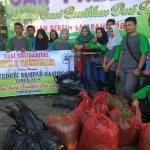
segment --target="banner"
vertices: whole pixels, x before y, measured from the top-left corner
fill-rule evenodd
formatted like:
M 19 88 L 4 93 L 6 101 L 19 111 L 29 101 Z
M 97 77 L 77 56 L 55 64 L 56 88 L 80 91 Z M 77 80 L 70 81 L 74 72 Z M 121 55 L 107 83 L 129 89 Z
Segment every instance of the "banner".
M 120 32 L 123 37 L 126 34 L 124 30 L 124 21 L 127 17 L 132 16 L 136 16 L 138 23 L 138 32 L 142 33 L 150 39 L 150 29 L 148 24 L 148 20 L 150 12 L 150 0 L 5 0 L 6 10 L 7 23 L 8 27 L 8 34 L 10 38 L 15 34 L 13 30 L 14 24 L 15 22 L 19 22 L 23 23 L 25 30 L 26 26 L 31 24 L 35 26 L 37 29 L 41 28 L 45 29 L 48 35 L 49 35 L 50 30 L 55 29 L 58 33 L 63 28 L 68 28 L 70 32 L 70 38 L 74 39 L 78 36 L 83 25 L 89 25 L 90 29 L 93 30 L 93 34 L 95 34 L 95 28 L 100 27 L 105 27 L 106 21 L 109 19 L 115 19 L 117 24 L 120 29 Z
M 58 91 L 58 86 L 54 80 L 54 76 L 59 76 L 63 74 L 68 72 L 68 70 L 73 71 L 74 71 L 74 58 L 73 54 L 74 53 L 69 50 L 65 51 L 63 50 L 59 50 L 61 51 L 54 51 L 48 52 L 44 51 L 32 52 L 27 51 L 23 53 L 22 52 L 18 52 L 12 51 L 14 52 L 6 53 L 1 51 L 0 54 L 0 86 L 0 97 L 10 96 L 21 95 L 44 94 L 49 93 L 57 93 Z

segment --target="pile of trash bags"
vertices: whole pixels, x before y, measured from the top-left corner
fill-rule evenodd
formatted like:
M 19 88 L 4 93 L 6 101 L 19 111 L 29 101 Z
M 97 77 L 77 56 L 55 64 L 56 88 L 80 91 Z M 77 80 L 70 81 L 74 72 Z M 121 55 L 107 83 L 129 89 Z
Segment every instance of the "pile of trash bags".
M 74 110 L 69 113 L 62 113 L 48 116 L 47 125 L 31 111 L 24 103 L 20 101 L 14 102 L 19 109 L 18 111 L 12 108 L 6 106 L 4 112 L 8 114 L 12 118 L 16 121 L 16 124 L 11 126 L 8 131 L 2 150 L 67 150 L 118 150 L 119 147 L 130 146 L 138 144 L 138 150 L 148 150 L 150 147 L 150 124 L 146 123 L 142 123 L 142 119 L 140 110 L 138 107 L 134 108 L 130 107 L 124 97 L 113 96 L 106 92 L 99 92 L 94 95 L 94 100 L 92 101 L 86 91 L 80 91 L 79 96 L 82 100 L 78 106 Z
M 32 110 L 25 105 L 22 101 L 14 101 L 14 104 L 20 109 L 18 110 L 17 110 L 7 106 L 4 106 L 1 110 L 4 112 L 13 119 L 15 120 L 16 124 L 13 125 L 8 129 L 6 137 L 4 143 L 2 147 L 2 150 L 61 150 L 64 146 L 58 136 L 53 134 L 52 133 L 51 131 L 47 130 L 47 127 L 43 121 L 34 114 Z
M 82 99 L 81 103 L 69 114 L 60 114 L 57 116 L 49 116 L 47 122 L 47 128 L 53 133 L 59 136 L 64 144 L 65 144 L 68 150 L 118 150 L 119 147 L 130 146 L 138 144 L 138 150 L 145 150 L 150 148 L 149 142 L 150 138 L 149 134 L 150 132 L 150 124 L 143 124 L 140 110 L 138 107 L 134 108 L 128 105 L 127 101 L 124 97 L 118 96 L 113 96 L 107 92 L 99 92 L 94 95 L 94 99 L 93 102 L 85 91 L 80 91 L 79 95 Z
M 60 76 L 58 76 L 54 78 L 59 87 L 59 93 L 71 95 L 78 95 L 80 91 L 85 90 L 84 87 L 84 80 L 82 74 L 79 72 L 69 72 L 66 74 L 64 74 Z

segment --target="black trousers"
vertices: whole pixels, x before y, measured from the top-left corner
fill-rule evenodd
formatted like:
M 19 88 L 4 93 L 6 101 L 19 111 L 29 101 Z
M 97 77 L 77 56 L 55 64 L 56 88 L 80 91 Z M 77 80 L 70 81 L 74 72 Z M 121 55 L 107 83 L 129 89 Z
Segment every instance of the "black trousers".
M 147 122 L 150 122 L 150 106 L 146 103 L 144 102 L 146 101 L 139 101 L 139 107 L 141 111 L 142 114 L 144 115 Z
M 149 85 L 150 85 L 150 75 L 148 76 L 146 76 L 144 81 L 140 89 L 141 89 L 146 86 Z
M 146 118 L 145 117 L 146 121 L 150 122 L 150 89 L 147 93 L 147 98 L 142 101 L 139 101 L 139 107 L 142 113 Z
M 115 87 L 116 79 L 116 72 L 114 71 L 108 70 L 110 71 L 106 73 L 108 83 L 109 93 L 113 95 L 116 95 L 116 85 Z

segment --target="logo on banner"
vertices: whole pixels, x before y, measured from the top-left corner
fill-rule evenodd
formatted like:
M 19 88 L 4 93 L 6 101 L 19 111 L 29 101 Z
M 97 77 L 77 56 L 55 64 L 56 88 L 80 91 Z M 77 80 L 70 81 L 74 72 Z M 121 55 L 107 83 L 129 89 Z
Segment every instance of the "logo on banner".
M 68 53 L 63 53 L 61 56 L 62 63 L 65 64 L 69 64 L 69 62 L 71 55 Z

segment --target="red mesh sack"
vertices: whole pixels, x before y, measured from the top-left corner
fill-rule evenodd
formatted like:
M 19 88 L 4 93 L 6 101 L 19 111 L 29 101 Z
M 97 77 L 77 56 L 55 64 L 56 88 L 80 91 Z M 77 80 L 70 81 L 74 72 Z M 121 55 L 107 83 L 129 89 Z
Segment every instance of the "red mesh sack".
M 81 110 L 85 109 L 85 106 L 90 107 L 91 107 L 92 103 L 92 101 L 86 91 L 81 91 L 78 96 L 82 98 L 83 100 L 82 101 L 78 106 L 78 108 L 81 108 Z
M 89 112 L 91 110 L 88 108 L 83 109 L 83 110 L 76 108 L 75 110 L 70 113 L 76 115 L 80 122 Z
M 96 105 L 97 112 L 104 114 L 109 117 L 109 111 L 108 107 L 106 103 L 102 103 L 104 104 L 96 104 L 95 107 Z
M 95 113 L 99 113 L 97 107 L 96 106 L 92 106 L 91 110 L 89 112 L 86 116 L 82 118 L 81 123 L 83 128 L 83 126 L 88 117 L 93 115 Z
M 150 150 L 150 123 L 144 123 L 141 125 L 140 138 L 139 139 L 138 150 Z
M 122 96 L 115 96 L 111 99 L 107 99 L 107 103 L 109 110 L 110 111 L 111 111 L 117 107 L 123 104 L 127 104 L 127 100 Z
M 78 140 L 79 140 L 80 128 L 80 123 L 78 119 L 77 120 L 76 116 L 72 115 L 60 115 L 60 117 L 56 117 L 50 116 L 48 118 L 47 124 L 47 128 L 53 132 L 51 133 L 53 133 L 59 136 L 62 141 L 66 146 L 68 150 L 77 150 Z
M 96 92 L 98 93 L 94 94 L 94 98 L 93 105 L 98 104 L 96 103 L 101 104 L 107 101 L 108 100 L 112 99 L 113 97 L 110 93 L 101 91 L 102 92 Z
M 124 146 L 128 146 L 137 144 L 138 142 L 140 130 L 136 128 L 135 127 L 142 123 L 141 113 L 139 108 L 133 109 L 127 106 L 128 108 L 129 109 L 130 109 L 133 114 L 133 116 L 127 119 L 126 114 L 124 114 L 122 113 L 120 108 L 116 108 L 110 112 L 110 119 L 116 123 L 118 125 L 119 129 L 119 145 L 120 147 Z M 126 120 L 125 118 L 126 116 Z
M 82 133 L 81 132 L 80 142 L 79 140 L 78 150 L 118 150 L 119 131 L 118 127 L 115 123 L 111 122 L 111 120 L 106 116 L 102 114 L 96 113 L 94 113 L 94 114 L 88 117 L 85 122 Z
M 74 111 L 72 111 L 72 113 L 73 115 L 74 113 L 81 122 L 82 118 L 84 118 L 89 112 L 91 108 L 92 102 L 89 96 L 86 91 L 81 91 L 79 94 L 79 95 L 83 100 L 82 101 Z

